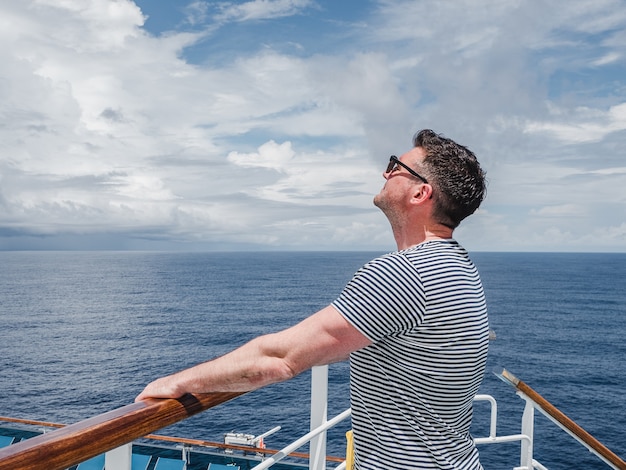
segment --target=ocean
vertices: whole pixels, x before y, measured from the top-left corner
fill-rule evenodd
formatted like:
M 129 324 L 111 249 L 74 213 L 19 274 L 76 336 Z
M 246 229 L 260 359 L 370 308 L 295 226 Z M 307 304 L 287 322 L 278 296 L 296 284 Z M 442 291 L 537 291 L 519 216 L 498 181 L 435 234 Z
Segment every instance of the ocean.
M 98 252 L 0 252 L 0 415 L 68 424 L 130 403 L 148 381 L 224 353 L 258 335 L 285 328 L 330 303 L 360 266 L 380 253 L 348 252 L 240 252 L 224 253 Z M 490 344 L 487 372 L 480 393 L 492 394 L 498 401 L 498 434 L 519 433 L 524 402 L 491 371 L 503 366 L 541 394 L 622 458 L 626 458 L 626 340 L 626 254 L 506 253 L 470 253 L 481 273 L 487 298 L 491 327 L 498 337 Z M 260 434 L 280 424 L 281 430 L 265 440 L 268 447 L 277 449 L 308 431 L 310 373 L 304 373 L 296 379 L 255 391 L 157 433 L 222 442 L 224 432 L 233 431 Z M 608 467 L 544 417 L 536 413 L 535 458 L 549 469 L 603 469 Z M 479 446 L 484 470 L 506 470 L 519 465 L 519 443 Z M 347 362 L 331 365 L 329 418 L 349 407 Z M 489 435 L 488 405 L 477 403 L 472 431 L 475 438 Z M 328 454 L 343 455 L 348 421 L 329 433 Z

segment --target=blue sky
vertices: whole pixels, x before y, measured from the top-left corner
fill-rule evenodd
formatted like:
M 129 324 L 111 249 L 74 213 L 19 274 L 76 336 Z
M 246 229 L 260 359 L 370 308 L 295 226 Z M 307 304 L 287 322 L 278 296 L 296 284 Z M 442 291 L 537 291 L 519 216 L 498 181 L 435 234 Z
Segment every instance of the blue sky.
M 471 251 L 626 251 L 626 1 L 542 1 L 303 0 L 199 1 L 28 0 L 0 3 L 0 96 L 0 249 L 299 250 L 390 250 L 395 247 L 386 219 L 371 203 L 383 182 L 381 174 L 389 155 L 408 151 L 414 131 L 428 127 L 472 148 L 489 175 L 488 197 L 480 210 L 457 230 L 454 236 Z

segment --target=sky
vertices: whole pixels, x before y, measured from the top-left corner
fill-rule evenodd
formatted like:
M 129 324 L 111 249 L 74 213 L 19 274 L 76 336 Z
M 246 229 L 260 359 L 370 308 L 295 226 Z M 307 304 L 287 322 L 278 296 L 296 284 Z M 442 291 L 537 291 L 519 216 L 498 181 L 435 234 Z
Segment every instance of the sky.
M 384 183 L 382 173 L 391 154 L 400 155 L 410 149 L 415 131 L 430 128 L 474 150 L 488 176 L 488 194 L 481 208 L 455 231 L 455 238 L 470 251 L 531 251 L 626 252 L 626 0 L 523 1 L 519 0 L 262 0 L 238 1 L 116 0 L 23 0 L 0 2 L 0 250 L 341 250 L 390 251 L 396 248 L 387 220 L 371 201 Z

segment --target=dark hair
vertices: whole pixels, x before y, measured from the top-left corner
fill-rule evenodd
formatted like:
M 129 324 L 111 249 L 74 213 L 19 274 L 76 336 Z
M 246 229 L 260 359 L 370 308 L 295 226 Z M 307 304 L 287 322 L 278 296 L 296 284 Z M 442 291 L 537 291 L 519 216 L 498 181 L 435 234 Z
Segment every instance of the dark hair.
M 451 228 L 456 228 L 462 220 L 476 211 L 485 197 L 486 189 L 486 183 L 485 174 L 474 154 L 467 148 L 429 129 L 418 131 L 413 138 L 413 146 L 422 148 L 426 155 L 421 165 L 429 182 L 434 187 L 433 196 L 435 200 L 434 215 L 438 222 Z

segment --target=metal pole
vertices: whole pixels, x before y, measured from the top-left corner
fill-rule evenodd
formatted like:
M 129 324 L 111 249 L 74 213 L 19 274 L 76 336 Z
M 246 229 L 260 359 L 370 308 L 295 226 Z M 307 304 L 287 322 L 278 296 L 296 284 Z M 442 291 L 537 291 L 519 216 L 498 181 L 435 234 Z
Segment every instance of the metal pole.
M 127 444 L 120 447 L 114 449 L 105 453 L 105 468 L 108 469 L 127 470 L 131 470 L 131 466 L 132 444 Z
M 310 430 L 312 431 L 322 425 L 327 421 L 328 372 L 328 366 L 318 366 L 312 368 L 311 389 L 311 405 Z M 324 470 L 326 457 L 326 430 L 312 439 L 310 443 L 310 451 L 309 470 Z
M 532 470 L 533 468 L 533 453 L 534 431 L 534 406 L 532 402 L 523 395 L 518 393 L 526 402 L 522 418 L 522 425 L 521 434 L 529 437 L 528 441 L 525 439 L 521 441 L 520 465 L 523 469 Z

